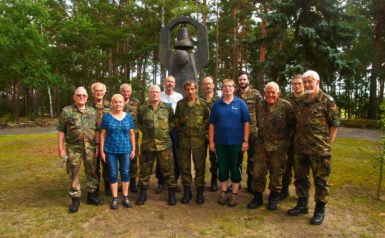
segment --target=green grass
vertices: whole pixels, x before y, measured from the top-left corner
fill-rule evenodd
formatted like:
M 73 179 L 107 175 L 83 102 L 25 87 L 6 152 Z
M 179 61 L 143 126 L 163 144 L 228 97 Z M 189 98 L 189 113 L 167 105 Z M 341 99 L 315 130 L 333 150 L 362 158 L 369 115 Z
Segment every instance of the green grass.
M 381 153 L 381 144 L 361 140 L 337 139 L 333 146 L 332 174 L 330 178 L 331 190 L 330 202 L 327 207 L 326 221 L 321 227 L 313 227 L 308 224 L 315 203 L 310 200 L 310 214 L 296 217 L 288 217 L 285 211 L 295 204 L 294 186 L 291 186 L 291 198 L 281 203 L 277 212 L 270 212 L 264 206 L 255 210 L 246 209 L 247 204 L 252 196 L 244 192 L 240 193 L 241 204 L 235 208 L 217 205 L 217 193 L 205 192 L 206 202 L 201 206 L 196 205 L 194 199 L 187 206 L 179 203 L 182 194 L 177 193 L 178 205 L 171 207 L 166 205 L 166 193 L 155 195 L 151 188 L 148 193 L 149 197 L 145 205 L 141 207 L 134 206 L 131 210 L 120 207 L 117 211 L 110 211 L 108 204 L 98 207 L 85 205 L 85 196 L 83 196 L 79 212 L 75 214 L 68 214 L 67 208 L 70 202 L 67 192 L 68 179 L 64 169 L 60 167 L 60 161 L 57 155 L 57 134 L 49 134 L 0 136 L 0 236 L 5 237 L 102 237 L 106 236 L 119 237 L 385 237 L 385 202 L 376 200 L 375 196 L 378 179 L 378 167 L 375 160 Z M 84 177 L 82 172 L 81 183 L 84 192 Z M 136 195 L 130 194 L 130 200 L 134 200 Z M 269 196 L 267 190 L 264 195 L 265 199 Z M 207 174 L 206 184 L 210 179 Z M 241 184 L 245 188 L 245 180 Z M 108 203 L 111 198 L 105 198 Z

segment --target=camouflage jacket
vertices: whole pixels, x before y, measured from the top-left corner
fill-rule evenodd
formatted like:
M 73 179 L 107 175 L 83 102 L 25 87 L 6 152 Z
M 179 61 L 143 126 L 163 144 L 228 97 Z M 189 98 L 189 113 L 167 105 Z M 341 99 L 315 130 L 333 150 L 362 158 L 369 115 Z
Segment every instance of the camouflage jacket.
M 296 123 L 296 119 L 294 110 L 291 104 L 287 101 L 283 99 L 278 98 L 277 105 L 270 112 L 266 101 L 259 102 L 258 106 L 257 117 L 258 135 L 257 140 L 258 144 L 263 144 L 266 151 L 274 151 L 288 148 L 290 140 L 290 136 L 294 131 Z
M 94 108 L 96 112 L 96 119 L 99 127 L 100 127 L 102 120 L 103 116 L 106 112 L 110 112 L 111 110 L 111 106 L 109 101 L 107 100 L 103 100 L 103 104 L 95 104 L 95 103 L 92 99 L 92 101 L 88 103 L 88 105 Z
M 142 139 L 141 150 L 157 151 L 161 151 L 166 149 L 172 146 L 172 142 L 170 136 L 170 132 L 175 125 L 174 120 L 174 115 L 172 107 L 162 102 L 160 102 L 156 110 L 154 110 L 153 106 L 148 102 L 139 107 L 139 109 L 137 118 L 138 122 L 138 126 L 142 133 Z
M 132 117 L 133 117 L 135 125 L 137 123 L 137 119 L 139 107 L 139 100 L 132 98 L 131 97 L 129 103 L 125 104 L 123 109 L 125 112 L 129 112 Z
M 249 89 L 246 93 L 242 93 L 239 89 L 235 94 L 235 96 L 237 96 L 245 101 L 249 110 L 251 120 L 250 121 L 250 134 L 254 134 L 254 136 L 256 136 L 257 130 L 256 121 L 257 103 L 262 101 L 262 97 L 260 92 L 259 91 L 255 89 L 249 88 Z
M 292 93 L 288 95 L 285 98 L 286 100 L 290 102 L 293 107 L 293 108 L 297 115 L 298 111 L 298 103 L 301 99 L 303 97 L 299 96 L 301 97 L 297 97 L 293 94 L 295 93 Z
M 211 100 L 207 100 L 205 96 L 202 97 L 207 103 L 210 110 L 211 110 L 212 105 L 218 100 L 220 99 L 220 97 L 216 95 L 214 95 L 214 96 Z
M 298 104 L 298 108 L 299 112 L 297 116 L 297 122 L 294 147 L 297 154 L 308 154 L 326 156 L 331 155 L 331 147 L 329 135 L 329 131 L 330 127 L 337 127 L 340 123 L 338 115 L 338 109 L 333 98 L 320 90 L 317 96 L 311 101 L 307 95 L 302 96 Z
M 86 105 L 84 112 L 81 112 L 74 103 L 73 105 L 67 106 L 63 108 L 59 119 L 59 123 L 56 129 L 65 133 L 65 140 L 66 144 L 72 148 L 81 150 L 86 149 L 94 149 L 95 145 L 95 139 L 96 131 L 99 130 L 96 119 L 96 112 L 94 108 Z
M 197 98 L 196 102 L 192 105 L 188 105 L 188 100 L 185 98 L 178 102 L 176 109 L 175 118 L 175 123 L 178 129 L 179 141 L 180 147 L 185 148 L 201 148 L 205 142 L 205 137 L 201 136 L 207 134 L 208 128 L 208 124 L 210 111 L 208 103 L 202 99 Z

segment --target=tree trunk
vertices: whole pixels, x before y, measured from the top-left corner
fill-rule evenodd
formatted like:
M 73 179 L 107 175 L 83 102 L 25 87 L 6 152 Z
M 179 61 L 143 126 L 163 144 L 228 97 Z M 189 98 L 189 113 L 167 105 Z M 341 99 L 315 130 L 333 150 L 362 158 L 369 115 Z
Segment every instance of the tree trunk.
M 265 39 L 267 36 L 267 23 L 265 19 L 262 19 L 261 29 L 261 33 L 262 43 L 260 47 L 259 59 L 260 63 L 260 68 L 258 74 L 258 82 L 257 84 L 258 90 L 262 92 L 264 87 L 264 77 L 265 73 L 264 66 L 266 59 L 266 50 Z M 263 6 L 263 11 L 266 15 L 268 11 L 267 4 L 264 0 L 262 4 Z
M 232 18 L 233 22 L 232 35 L 232 57 L 232 79 L 235 80 L 237 75 L 238 75 L 238 55 L 237 44 L 237 32 L 238 34 L 237 27 L 238 26 L 237 19 L 237 13 L 239 10 L 235 7 L 233 7 L 232 10 Z

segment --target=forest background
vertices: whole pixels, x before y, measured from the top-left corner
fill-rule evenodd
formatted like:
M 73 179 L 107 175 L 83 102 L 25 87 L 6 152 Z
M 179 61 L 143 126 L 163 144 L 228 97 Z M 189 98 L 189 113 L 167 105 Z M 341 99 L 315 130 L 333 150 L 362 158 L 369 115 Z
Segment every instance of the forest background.
M 181 15 L 190 16 L 205 25 L 208 31 L 210 61 L 196 80 L 210 74 L 216 80 L 216 88 L 220 89 L 221 80 L 227 78 L 236 79 L 241 69 L 249 72 L 252 86 L 262 91 L 266 82 L 275 81 L 280 85 L 284 95 L 290 92 L 290 80 L 293 75 L 312 69 L 320 73 L 322 89 L 336 99 L 342 118 L 367 119 L 379 119 L 379 105 L 383 102 L 385 73 L 385 0 L 268 0 L 264 1 L 226 0 L 206 0 L 194 1 L 172 0 L 72 0 L 1 0 L 0 5 L 0 117 L 10 117 L 17 120 L 21 117 L 35 118 L 39 116 L 57 117 L 62 107 L 72 103 L 73 88 L 82 85 L 89 89 L 92 83 L 97 81 L 106 83 L 109 97 L 118 90 L 121 83 L 132 83 L 135 96 L 143 102 L 149 84 L 161 82 L 167 72 L 159 63 L 159 34 L 162 27 Z M 197 41 L 194 29 L 189 29 L 193 42 Z M 173 31 L 172 40 L 177 35 Z

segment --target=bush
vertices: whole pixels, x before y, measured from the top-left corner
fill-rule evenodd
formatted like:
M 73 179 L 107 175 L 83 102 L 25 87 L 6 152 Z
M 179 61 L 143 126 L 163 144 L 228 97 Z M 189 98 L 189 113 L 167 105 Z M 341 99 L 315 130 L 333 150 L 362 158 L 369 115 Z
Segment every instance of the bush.
M 376 120 L 362 119 L 341 119 L 341 126 L 348 127 L 356 128 L 375 129 L 379 129 L 381 128 L 381 124 L 380 121 Z

